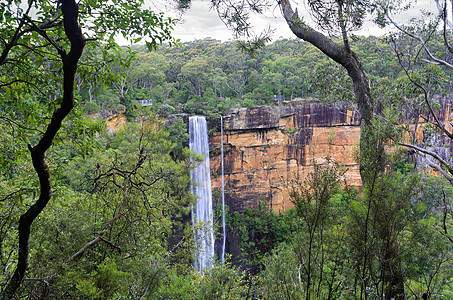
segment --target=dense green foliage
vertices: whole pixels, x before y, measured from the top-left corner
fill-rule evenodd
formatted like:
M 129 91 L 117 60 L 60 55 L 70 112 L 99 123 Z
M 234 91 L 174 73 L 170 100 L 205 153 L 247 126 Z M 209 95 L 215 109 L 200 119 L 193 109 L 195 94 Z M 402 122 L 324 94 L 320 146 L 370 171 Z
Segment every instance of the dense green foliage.
M 102 121 L 92 122 L 74 108 L 78 101 L 74 96 L 75 85 L 80 85 L 88 79 L 93 83 L 116 82 L 115 75 L 105 61 L 125 66 L 129 62 L 118 55 L 115 36 L 119 34 L 135 43 L 147 35 L 146 43 L 149 49 L 155 49 L 162 41 L 175 42 L 170 35 L 175 20 L 148 8 L 136 9 L 144 4 L 143 0 L 121 1 L 76 1 L 72 0 L 52 1 L 45 0 L 29 1 L 14 1 L 0 2 L 0 124 L 6 148 L 12 149 L 2 156 L 1 185 L 1 210 L 0 259 L 2 267 L 0 299 L 14 299 L 27 293 L 31 298 L 62 298 L 61 292 L 54 296 L 54 283 L 68 274 L 65 264 L 79 261 L 89 249 L 103 242 L 117 249 L 122 249 L 106 238 L 107 233 L 128 210 L 132 196 L 138 201 L 143 194 L 156 199 L 145 203 L 150 213 L 148 225 L 157 223 L 153 218 L 157 216 L 155 204 L 168 202 L 173 204 L 158 211 L 165 215 L 180 205 L 168 200 L 180 194 L 179 187 L 186 188 L 187 181 L 180 180 L 182 186 L 175 185 L 165 191 L 162 181 L 168 177 L 187 177 L 187 168 L 170 165 L 169 147 L 160 134 L 154 133 L 154 141 L 144 134 L 135 150 L 118 147 L 122 151 L 130 151 L 133 161 L 119 162 L 118 153 L 105 151 L 106 170 L 101 167 L 102 158 L 98 157 L 98 177 L 90 178 L 103 187 L 90 194 L 93 198 L 86 207 L 82 190 L 88 188 L 84 182 L 74 182 L 75 190 L 61 183 L 65 179 L 58 174 L 69 170 L 65 165 L 70 161 L 73 149 L 59 149 L 58 146 L 71 144 L 82 155 L 95 155 L 94 147 L 102 127 Z M 85 226 L 96 237 L 81 247 L 80 243 L 91 234 L 83 236 L 72 245 L 66 237 L 58 246 L 59 236 L 53 236 L 54 240 L 39 239 L 55 232 L 68 236 L 64 230 L 54 230 L 62 220 L 62 227 L 74 227 L 75 223 L 66 224 L 65 216 L 78 215 L 79 211 Z M 116 270 L 115 260 L 105 260 L 105 255 L 94 273 L 102 281 L 109 281 L 109 269 L 113 278 L 123 277 L 124 272 Z M 120 289 L 111 285 L 104 289 L 86 288 L 87 297 L 111 297 Z M 96 200 L 109 199 L 111 204 L 89 216 L 82 213 L 100 205 Z M 140 171 L 149 166 L 162 166 L 161 170 L 150 169 L 148 173 L 155 173 L 154 181 L 137 183 L 149 175 Z M 92 170 L 84 166 L 83 174 L 92 175 Z M 148 237 L 155 244 L 163 243 L 158 239 Z M 153 148 L 148 145 L 156 141 L 159 147 Z M 45 250 L 50 249 L 54 252 L 49 257 Z M 50 149 L 62 151 L 50 154 Z M 82 248 L 68 257 L 77 247 Z M 150 164 L 157 156 L 160 160 Z M 73 178 L 66 173 L 66 180 Z M 123 167 L 115 167 L 116 162 Z M 181 204 L 185 197 L 180 197 Z
M 329 161 L 324 167 L 314 163 L 314 172 L 287 184 L 295 208 L 287 212 L 275 213 L 262 202 L 257 208 L 229 214 L 226 219 L 230 230 L 240 242 L 240 255 L 199 274 L 194 273 L 192 265 L 196 248 L 190 223 L 190 208 L 196 199 L 188 192 L 189 172 L 198 159 L 183 146 L 188 137 L 185 124 L 180 119 L 170 125 L 159 118 L 179 113 L 210 115 L 224 114 L 230 109 L 306 98 L 355 104 L 351 79 L 345 71 L 310 44 L 296 40 L 276 40 L 251 56 L 239 50 L 236 42 L 223 43 L 210 39 L 184 43 L 182 47 L 158 46 L 164 40 L 175 43 L 170 34 L 174 21 L 147 9 L 137 9 L 144 1 L 102 1 L 78 1 L 81 15 L 79 22 L 89 40 L 70 87 L 75 87 L 74 105 L 44 152 L 50 175 L 51 198 L 36 217 L 28 244 L 26 273 L 13 294 L 18 298 L 41 299 L 382 299 L 393 290 L 403 291 L 407 299 L 449 299 L 453 297 L 453 208 L 453 187 L 444 180 L 418 172 L 400 152 L 384 151 L 384 146 L 395 146 L 406 132 L 415 143 L 414 123 L 398 126 L 408 112 L 419 118 L 429 107 L 420 98 L 431 101 L 430 94 L 450 92 L 451 75 L 438 66 L 423 65 L 418 57 L 421 47 L 403 35 L 389 40 L 359 36 L 350 48 L 360 57 L 370 79 L 374 104 L 379 111 L 371 123 L 374 133 L 362 144 L 371 148 L 369 159 L 360 161 L 365 184 L 361 191 L 342 183 L 343 168 Z M 60 4 L 74 1 L 28 1 L 33 13 L 25 12 L 20 1 L 0 2 L 0 290 L 5 292 L 21 253 L 17 245 L 19 220 L 40 196 L 40 184 L 29 156 L 33 146 L 38 144 L 64 98 L 64 57 L 73 44 L 63 26 Z M 86 114 L 100 113 L 101 117 L 124 110 L 130 122 L 117 132 L 107 132 L 102 118 L 93 119 Z M 324 15 L 339 13 L 318 1 L 308 1 L 326 28 L 337 27 L 336 19 Z M 346 1 L 347 7 L 358 8 L 347 27 L 360 27 L 370 1 Z M 443 39 L 430 26 L 427 46 L 441 59 L 452 60 L 443 51 Z M 119 33 L 137 43 L 143 34 L 149 38 L 144 46 L 118 47 L 113 37 Z M 406 53 L 394 61 L 387 41 Z M 151 111 L 141 108 L 139 100 L 152 100 Z M 179 1 L 180 8 L 186 8 L 190 1 Z M 426 130 L 438 131 L 434 125 Z
M 295 205 L 295 209 L 276 215 L 260 207 L 248 210 L 242 218 L 234 214 L 232 221 L 242 225 L 234 227 L 241 238 L 241 255 L 249 261 L 260 262 L 262 269 L 252 280 L 251 285 L 260 299 L 359 299 L 364 293 L 368 299 L 383 299 L 379 296 L 385 288 L 384 276 L 389 276 L 389 259 L 398 260 L 404 279 L 407 299 L 420 299 L 424 293 L 431 299 L 450 299 L 452 291 L 452 243 L 447 234 L 453 224 L 451 213 L 446 207 L 442 212 L 438 208 L 452 201 L 451 186 L 441 178 L 429 176 L 421 178 L 414 171 L 404 172 L 388 169 L 386 174 L 376 179 L 374 190 L 360 193 L 353 187 L 339 185 L 343 170 L 332 164 L 331 166 L 316 166 L 316 170 L 304 180 L 296 180 L 290 183 L 291 199 Z M 279 224 L 290 218 L 292 231 L 278 231 Z M 286 232 L 283 241 L 276 239 L 272 232 Z M 262 245 L 268 245 L 270 240 L 275 245 L 258 252 Z M 399 251 L 397 256 L 390 255 L 396 244 Z M 277 222 L 270 224 L 264 224 L 271 216 Z M 420 188 L 420 179 L 428 184 Z M 361 285 L 366 285 L 366 291 L 361 291 Z M 255 247 L 250 246 L 252 242 L 256 242 Z M 391 271 L 393 277 L 396 270 Z
M 189 213 L 192 199 L 185 191 L 189 182 L 190 156 L 186 148 L 176 161 L 170 155 L 177 145 L 169 140 L 169 133 L 155 117 L 142 116 L 140 124 L 132 123 L 114 134 L 103 133 L 97 137 L 97 146 L 91 149 L 89 155 L 81 156 L 77 151 L 80 147 L 70 141 L 53 148 L 49 155 L 50 167 L 54 171 L 54 200 L 46 209 L 33 231 L 30 277 L 47 278 L 52 284 L 46 292 L 52 299 L 58 299 L 65 295 L 79 299 L 84 297 L 105 299 L 125 295 L 144 295 L 153 291 L 156 273 L 166 268 L 166 264 L 181 251 L 185 252 L 184 260 L 178 260 L 178 268 L 187 272 L 191 267 L 191 230 L 176 221 Z M 2 180 L 4 195 L 15 188 L 22 192 L 10 195 L 1 202 L 2 220 L 1 266 L 6 270 L 10 269 L 14 226 L 19 211 L 18 202 L 30 202 L 35 185 L 34 181 L 18 182 L 16 177 Z M 30 281 L 24 285 L 34 294 L 43 293 L 44 289 L 41 281 Z M 178 246 L 171 246 L 168 239 L 179 231 Z M 30 166 L 21 163 L 20 168 L 23 174 L 31 173 Z M 85 249 L 86 245 L 99 237 L 98 241 Z
M 223 113 L 232 108 L 245 107 L 293 100 L 321 95 L 327 99 L 333 98 L 337 101 L 351 100 L 354 94 L 351 90 L 343 96 L 345 90 L 340 88 L 341 82 L 337 82 L 338 77 L 333 69 L 324 67 L 329 64 L 320 51 L 308 43 L 290 39 L 278 40 L 268 45 L 254 57 L 240 51 L 236 42 L 221 42 L 211 39 L 206 39 L 183 43 L 181 48 L 161 46 L 157 51 L 150 53 L 143 47 L 138 46 L 133 48 L 136 52 L 124 48 L 120 54 L 129 62 L 126 69 L 110 64 L 117 71 L 120 81 L 112 84 L 89 82 L 80 86 L 80 93 L 87 113 L 105 109 L 121 110 L 129 108 L 128 115 L 133 116 L 132 108 L 139 105 L 137 100 L 152 100 L 154 110 L 164 117 L 174 113 L 187 113 L 209 115 Z M 391 80 L 397 78 L 400 68 L 389 52 L 380 51 L 377 47 L 388 50 L 388 46 L 381 40 L 375 37 L 360 37 L 352 48 L 363 58 L 363 64 L 370 75 Z M 337 89 L 327 89 L 331 96 L 323 95 L 321 84 L 336 83 Z M 319 81 L 320 77 L 333 79 Z
M 452 241 L 451 187 L 437 178 L 417 177 L 414 169 L 402 156 L 387 162 L 386 171 L 375 179 L 375 188 L 358 193 L 356 188 L 340 185 L 343 169 L 337 166 L 315 166 L 315 172 L 305 179 L 289 183 L 290 196 L 296 208 L 287 212 L 275 213 L 263 202 L 257 208 L 228 214 L 227 223 L 240 242 L 241 255 L 230 259 L 237 265 L 216 266 L 202 275 L 193 273 L 191 264 L 196 250 L 188 221 L 191 202 L 195 201 L 187 192 L 191 155 L 182 144 L 188 139 L 186 125 L 180 120 L 167 127 L 153 115 L 148 115 L 135 100 L 156 99 L 151 109 L 164 116 L 179 112 L 210 114 L 222 113 L 229 108 L 274 102 L 273 94 L 291 97 L 319 96 L 326 101 L 351 101 L 350 83 L 342 70 L 322 58 L 314 48 L 292 40 L 276 41 L 253 59 L 237 51 L 232 43 L 220 43 L 209 39 L 186 44 L 183 49 L 163 47 L 152 53 L 122 49 L 116 54 L 127 59 L 123 65 L 109 62 L 119 75 L 112 81 L 97 85 L 93 82 L 83 81 L 78 92 L 82 103 L 71 113 L 71 120 L 57 138 L 48 156 L 54 189 L 53 201 L 40 217 L 31 242 L 30 269 L 20 294 L 60 299 L 107 299 L 144 297 L 151 299 L 315 299 L 360 298 L 379 299 L 378 294 L 382 292 L 389 265 L 386 252 L 398 247 L 397 265 L 401 266 L 408 298 L 418 298 L 425 292 L 433 298 L 451 298 Z M 34 135 L 2 121 L 1 183 L 2 189 L 1 214 L 1 266 L 5 271 L 0 278 L 2 286 L 12 271 L 16 223 L 21 211 L 19 204 L 29 205 L 35 195 L 37 186 L 24 144 Z M 416 94 L 407 80 L 396 75 L 398 68 L 392 60 L 375 51 L 370 53 L 372 38 L 362 38 L 356 51 L 367 51 L 365 63 L 370 70 L 375 97 L 386 114 L 374 124 L 380 139 L 398 138 L 403 130 L 392 125 L 401 120 Z M 93 120 L 82 114 L 108 110 L 120 110 L 129 104 L 131 123 L 116 133 L 107 133 L 101 120 Z M 438 67 L 419 68 L 419 79 L 440 83 L 446 76 Z M 33 105 L 36 114 L 46 109 L 43 103 L 32 98 L 23 105 Z M 238 93 L 231 86 L 237 72 L 245 77 Z M 16 120 L 32 120 L 26 109 L 16 109 Z M 216 66 L 224 81 L 214 82 L 214 73 L 202 73 Z M 280 85 L 271 80 L 272 76 L 292 79 Z M 316 77 L 332 78 L 333 85 L 325 85 L 327 81 L 316 81 Z
M 257 209 L 247 208 L 244 213 L 234 212 L 228 215 L 226 222 L 233 232 L 239 236 L 240 242 L 241 255 L 235 262 L 251 268 L 253 273 L 257 272 L 262 263 L 264 256 L 270 251 L 276 247 L 281 243 L 286 242 L 291 235 L 296 229 L 296 225 L 294 219 L 295 211 L 291 210 L 285 213 L 278 214 L 267 208 L 264 202 L 261 201 Z

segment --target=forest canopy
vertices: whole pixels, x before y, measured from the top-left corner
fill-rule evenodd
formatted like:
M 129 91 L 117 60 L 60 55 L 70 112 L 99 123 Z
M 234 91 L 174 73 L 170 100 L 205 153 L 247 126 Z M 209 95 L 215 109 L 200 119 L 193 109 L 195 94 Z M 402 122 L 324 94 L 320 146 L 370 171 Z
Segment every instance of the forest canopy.
M 417 144 L 417 119 L 428 120 L 423 130 L 453 138 L 448 126 L 436 118 L 437 97 L 452 91 L 450 19 L 446 13 L 451 1 L 435 1 L 441 9 L 434 22 L 401 26 L 391 19 L 391 6 L 385 1 L 306 1 L 321 29 L 332 33 L 326 36 L 303 22 L 287 0 L 276 2 L 296 39 L 283 39 L 268 43 L 220 42 L 212 38 L 181 43 L 171 35 L 175 20 L 145 7 L 143 1 L 72 1 L 29 0 L 26 6 L 21 0 L 0 2 L 0 299 L 404 299 L 448 299 L 453 297 L 452 176 L 451 163 L 433 155 L 429 143 Z M 286 183 L 293 210 L 276 213 L 265 204 L 229 213 L 226 222 L 240 249 L 239 255 L 200 274 L 193 271 L 193 261 L 198 250 L 190 220 L 191 207 L 197 199 L 189 193 L 190 171 L 202 158 L 187 149 L 188 131 L 179 113 L 206 115 L 214 119 L 234 109 L 262 105 L 291 105 L 298 101 L 322 101 L 329 104 L 346 103 L 361 116 L 362 135 L 356 159 L 360 165 L 363 187 L 355 188 L 342 179 L 346 168 L 326 157 L 324 166 L 313 162 L 313 173 Z M 227 25 L 245 34 L 249 25 L 243 17 L 251 10 L 260 13 L 267 1 L 211 1 Z M 385 37 L 355 37 L 350 31 L 361 27 L 366 13 L 376 13 L 380 25 L 393 24 L 400 31 Z M 433 176 L 421 171 L 406 157 L 407 147 L 421 155 L 430 155 L 438 160 L 429 165 L 443 176 Z M 117 131 L 106 127 L 105 118 L 124 114 L 129 121 Z M 120 35 L 138 45 L 120 48 L 114 36 Z M 249 6 L 232 15 L 231 4 Z M 220 216 L 218 207 L 212 225 L 218 231 Z M 181 9 L 188 9 L 191 1 L 176 1 Z

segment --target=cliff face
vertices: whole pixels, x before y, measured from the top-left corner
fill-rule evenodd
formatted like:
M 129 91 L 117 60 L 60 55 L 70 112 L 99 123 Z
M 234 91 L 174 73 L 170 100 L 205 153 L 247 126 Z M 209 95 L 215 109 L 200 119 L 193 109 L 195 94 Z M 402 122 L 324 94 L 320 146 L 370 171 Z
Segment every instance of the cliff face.
M 223 136 L 224 148 L 225 200 L 231 211 L 241 211 L 248 207 L 256 207 L 261 199 L 275 211 L 287 210 L 293 206 L 289 199 L 285 184 L 288 179 L 303 178 L 313 170 L 313 164 L 325 163 L 327 158 L 348 168 L 344 178 L 349 184 L 360 186 L 361 182 L 358 165 L 355 159 L 360 135 L 360 127 L 358 115 L 344 106 L 325 105 L 318 103 L 301 103 L 290 106 L 265 106 L 238 110 L 224 118 L 224 132 Z M 210 123 L 211 130 L 216 132 L 210 138 L 211 177 L 213 189 L 220 190 L 221 175 L 220 152 L 221 144 L 220 121 Z M 441 121 L 452 120 L 451 104 L 453 99 L 449 97 L 440 99 L 439 117 Z M 445 145 L 435 145 L 436 149 L 448 160 L 450 159 L 451 147 L 446 151 Z M 426 142 L 432 138 L 432 133 L 419 130 L 419 142 Z M 219 201 L 220 197 L 215 197 L 215 201 Z
M 328 157 L 332 160 L 348 167 L 345 177 L 350 184 L 361 185 L 357 162 L 353 159 L 359 139 L 360 131 L 358 116 L 344 106 L 323 105 L 318 103 L 302 103 L 294 106 L 265 106 L 248 109 L 240 109 L 231 115 L 224 118 L 224 163 L 225 185 L 225 200 L 232 211 L 241 211 L 248 207 L 255 207 L 261 199 L 269 204 L 274 211 L 286 210 L 292 207 L 286 190 L 285 183 L 288 179 L 302 178 L 312 171 L 314 163 L 324 163 Z M 221 169 L 220 160 L 221 139 L 219 129 L 211 138 L 210 152 L 212 181 L 213 189 L 219 190 Z M 220 122 L 210 126 L 220 128 Z
M 325 163 L 327 156 L 333 161 L 347 167 L 345 178 L 348 183 L 357 186 L 361 185 L 358 165 L 354 158 L 357 151 L 360 134 L 359 116 L 345 106 L 324 105 L 319 103 L 299 102 L 297 104 L 282 106 L 264 106 L 238 110 L 224 117 L 224 147 L 225 199 L 231 211 L 242 211 L 249 207 L 256 207 L 261 199 L 276 211 L 286 210 L 292 207 L 285 185 L 288 179 L 303 178 L 313 170 L 313 164 Z M 452 161 L 453 141 L 444 135 L 437 134 L 423 126 L 424 118 L 420 117 L 417 133 L 418 141 L 430 150 L 435 152 L 446 161 Z M 220 155 L 221 151 L 220 120 L 208 121 L 211 134 L 210 141 L 211 177 L 213 189 L 220 191 L 221 174 Z M 439 99 L 437 114 L 440 121 L 447 124 L 451 124 L 453 119 L 453 94 Z M 126 119 L 120 115 L 105 120 L 110 131 L 115 131 L 124 126 Z M 428 167 L 428 162 L 433 160 L 416 157 L 417 166 Z M 172 116 L 174 120 L 181 119 L 188 123 L 189 115 Z M 219 193 L 215 193 L 214 201 L 220 202 Z M 453 125 L 447 125 L 447 130 L 453 131 Z M 435 121 L 430 116 L 429 121 Z

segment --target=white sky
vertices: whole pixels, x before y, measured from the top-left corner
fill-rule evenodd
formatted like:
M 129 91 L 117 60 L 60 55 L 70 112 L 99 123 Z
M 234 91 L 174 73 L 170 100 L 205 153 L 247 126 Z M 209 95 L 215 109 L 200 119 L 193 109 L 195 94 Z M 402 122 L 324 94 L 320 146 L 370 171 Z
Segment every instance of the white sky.
M 209 9 L 209 0 L 192 0 L 191 8 L 184 13 L 181 17 L 181 23 L 177 25 L 173 33 L 175 37 L 179 39 L 183 42 L 209 37 L 224 41 L 234 38 L 231 33 L 222 22 L 215 11 Z M 275 31 L 273 35 L 274 40 L 280 37 L 289 38 L 295 38 L 281 15 L 280 11 L 277 6 L 272 11 L 268 12 L 263 16 L 253 16 L 252 23 L 255 27 L 257 32 L 271 26 Z M 433 0 L 420 0 L 412 1 L 414 6 L 410 10 L 395 17 L 398 22 L 403 23 L 409 21 L 412 17 L 420 15 L 420 9 L 426 9 L 435 10 L 436 6 Z M 379 35 L 385 33 L 375 25 L 370 20 L 364 28 L 355 34 L 368 35 Z M 297 7 L 299 13 L 306 21 L 310 22 L 311 18 L 304 8 L 304 1 L 292 1 L 293 9 Z
M 209 1 L 197 0 L 192 0 L 191 8 L 186 13 L 181 16 L 181 24 L 178 24 L 174 32 L 174 36 L 184 41 L 189 41 L 209 37 L 224 41 L 229 39 L 233 39 L 232 33 L 220 19 L 215 10 L 209 10 Z M 270 26 L 275 31 L 273 36 L 278 37 L 282 36 L 288 38 L 293 36 L 289 28 L 277 8 L 274 12 L 267 12 L 266 15 L 256 15 L 252 17 L 252 23 L 258 33 L 262 30 Z

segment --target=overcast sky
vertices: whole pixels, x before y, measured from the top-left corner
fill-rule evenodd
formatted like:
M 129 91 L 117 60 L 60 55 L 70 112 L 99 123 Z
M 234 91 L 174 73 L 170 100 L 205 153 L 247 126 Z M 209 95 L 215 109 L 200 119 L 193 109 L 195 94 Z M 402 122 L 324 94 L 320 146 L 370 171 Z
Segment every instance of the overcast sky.
M 209 0 L 192 0 L 191 8 L 181 16 L 181 23 L 177 25 L 173 33 L 175 37 L 181 39 L 182 42 L 209 37 L 224 41 L 234 38 L 231 33 L 222 22 L 215 11 L 209 9 Z M 268 12 L 263 16 L 254 16 L 252 20 L 257 32 L 269 26 L 276 31 L 273 36 L 274 41 L 280 37 L 289 38 L 295 38 L 289 29 L 277 6 L 273 11 Z M 435 4 L 433 0 L 417 0 L 412 9 L 405 13 L 394 17 L 400 22 L 406 22 L 412 17 L 420 14 L 420 9 L 435 9 Z M 355 34 L 372 35 L 377 35 L 385 33 L 369 21 L 363 30 Z M 303 1 L 292 1 L 294 10 L 297 2 L 298 12 L 304 19 L 310 22 L 311 18 L 305 11 Z
M 191 7 L 186 13 L 181 16 L 181 23 L 176 26 L 174 33 L 175 37 L 179 38 L 183 41 L 190 41 L 195 39 L 199 39 L 207 37 L 215 38 L 224 41 L 234 38 L 231 32 L 220 19 L 215 10 L 210 10 L 209 5 L 209 1 L 193 0 Z M 259 15 L 253 16 L 252 23 L 258 33 L 270 25 L 275 31 L 274 37 L 291 37 L 292 33 L 286 24 L 278 9 L 273 12 L 269 12 L 264 15 Z

